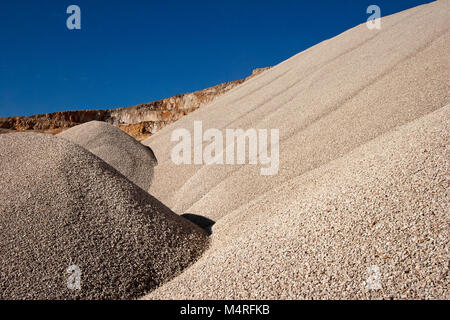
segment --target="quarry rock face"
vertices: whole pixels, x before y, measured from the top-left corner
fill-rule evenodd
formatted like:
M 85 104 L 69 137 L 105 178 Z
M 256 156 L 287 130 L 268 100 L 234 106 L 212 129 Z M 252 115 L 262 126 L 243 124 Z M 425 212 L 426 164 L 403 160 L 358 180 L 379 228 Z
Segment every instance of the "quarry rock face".
M 270 68 L 270 67 L 253 69 L 252 75 L 244 79 L 228 82 L 198 91 L 191 93 L 181 94 L 168 98 L 152 102 L 137 105 L 129 107 L 105 110 L 93 110 L 67 111 L 35 115 L 27 117 L 20 116 L 16 117 L 0 118 L 0 134 L 4 133 L 20 131 L 34 131 L 55 134 L 80 124 L 92 121 L 103 121 L 115 125 L 125 132 L 139 140 L 146 138 L 159 130 L 168 124 L 177 120 L 187 114 L 210 102 L 251 78 Z
M 27 117 L 17 116 L 19 117 L 0 118 L 0 128 L 5 129 L 21 131 L 33 130 L 38 131 L 42 131 L 56 129 L 62 129 L 74 126 L 78 124 L 96 120 L 103 121 L 107 118 L 108 110 L 86 110 L 84 111 L 67 111 L 35 115 Z

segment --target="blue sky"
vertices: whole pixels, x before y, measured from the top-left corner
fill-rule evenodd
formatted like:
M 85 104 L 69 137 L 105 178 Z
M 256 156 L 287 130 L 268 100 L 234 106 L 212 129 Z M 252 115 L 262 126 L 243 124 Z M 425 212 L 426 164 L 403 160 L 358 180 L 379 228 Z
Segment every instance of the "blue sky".
M 184 0 L 180 1 L 127 0 L 84 0 L 24 1 L 4 1 L 0 5 L 0 116 L 28 115 L 67 110 L 101 109 L 134 105 L 201 89 L 220 83 L 247 77 L 253 69 L 277 64 L 301 51 L 367 20 L 366 8 L 373 3 L 381 7 L 382 17 L 431 1 L 415 0 L 337 0 L 247 1 Z M 68 30 L 66 26 L 67 6 L 75 4 L 81 8 L 81 30 Z

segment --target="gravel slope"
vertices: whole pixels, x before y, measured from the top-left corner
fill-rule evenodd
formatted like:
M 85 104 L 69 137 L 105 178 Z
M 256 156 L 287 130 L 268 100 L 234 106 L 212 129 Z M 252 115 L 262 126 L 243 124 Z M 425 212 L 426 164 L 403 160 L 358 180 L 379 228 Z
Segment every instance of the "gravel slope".
M 142 143 L 151 146 L 160 161 L 150 191 L 176 212 L 202 215 L 216 221 L 212 229 L 212 245 L 205 255 L 183 274 L 150 294 L 146 298 L 448 298 L 448 234 L 449 230 L 448 201 L 448 132 L 450 93 L 450 1 L 443 0 L 414 8 L 382 19 L 382 30 L 370 30 L 363 24 L 294 56 L 164 129 Z M 203 130 L 210 128 L 275 128 L 280 130 L 280 172 L 273 176 L 260 176 L 260 165 L 174 165 L 170 159 L 172 131 L 179 128 L 193 129 L 193 120 L 203 120 Z M 367 285 L 369 267 L 380 271 L 382 290 L 370 290 Z
M 140 296 L 176 275 L 198 257 L 207 246 L 208 238 L 205 232 L 185 219 L 180 217 L 99 158 L 76 144 L 54 136 L 33 133 L 0 134 L 0 299 L 126 299 Z M 79 266 L 81 273 L 81 290 L 68 290 L 67 283 L 70 276 L 66 269 L 74 265 Z

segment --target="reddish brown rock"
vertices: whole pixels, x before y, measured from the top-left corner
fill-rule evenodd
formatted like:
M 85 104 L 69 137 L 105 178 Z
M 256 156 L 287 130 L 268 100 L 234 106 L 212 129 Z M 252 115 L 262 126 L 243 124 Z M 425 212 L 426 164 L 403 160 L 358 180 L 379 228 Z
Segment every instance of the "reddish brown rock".
M 208 103 L 251 78 L 271 67 L 254 69 L 252 75 L 244 79 L 228 82 L 198 91 L 191 93 L 181 94 L 165 99 L 133 106 L 129 107 L 106 110 L 90 110 L 68 111 L 34 115 L 27 117 L 14 117 L 4 118 L 0 117 L 0 133 L 11 132 L 33 131 L 45 133 L 56 134 L 68 128 L 90 121 L 104 121 L 115 125 L 125 132 L 139 140 L 145 139 L 168 124 L 173 122 Z

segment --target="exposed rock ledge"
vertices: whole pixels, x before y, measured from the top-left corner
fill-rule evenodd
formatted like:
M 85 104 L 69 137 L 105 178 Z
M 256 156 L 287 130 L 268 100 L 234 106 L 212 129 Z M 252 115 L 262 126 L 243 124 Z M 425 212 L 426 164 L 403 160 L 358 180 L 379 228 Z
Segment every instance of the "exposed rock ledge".
M 0 133 L 23 131 L 35 131 L 54 134 L 79 124 L 95 120 L 108 122 L 117 126 L 127 133 L 139 140 L 144 139 L 168 124 L 174 121 L 208 103 L 249 79 L 271 67 L 254 69 L 252 75 L 244 79 L 229 82 L 221 84 L 215 86 L 191 93 L 182 94 L 161 100 L 156 101 L 123 108 L 103 110 L 67 111 L 35 115 L 27 117 L 14 117 L 4 118 L 0 117 Z

